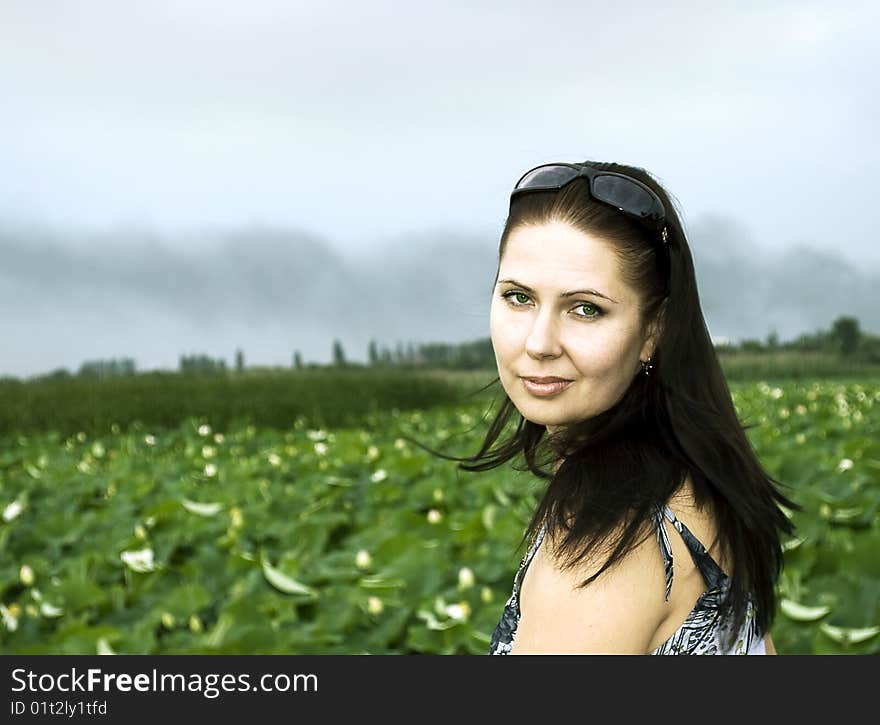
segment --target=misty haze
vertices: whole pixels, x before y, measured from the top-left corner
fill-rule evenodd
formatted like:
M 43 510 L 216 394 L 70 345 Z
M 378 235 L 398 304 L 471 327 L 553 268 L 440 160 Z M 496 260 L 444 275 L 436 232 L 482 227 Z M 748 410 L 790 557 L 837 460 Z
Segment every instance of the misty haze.
M 0 226 L 0 299 L 6 342 L 0 374 L 26 377 L 63 367 L 73 371 L 85 360 L 132 357 L 140 370 L 177 368 L 179 355 L 203 353 L 231 361 L 237 348 L 244 349 L 247 364 L 290 366 L 295 349 L 306 362 L 329 362 L 333 339 L 341 339 L 348 360 L 365 362 L 370 339 L 391 347 L 398 341 L 454 343 L 488 337 L 488 313 L 499 239 L 439 231 L 399 237 L 374 250 L 342 253 L 328 240 L 291 229 L 250 227 L 172 238 L 132 229 L 114 235 L 66 237 L 42 229 Z M 866 331 L 880 331 L 880 307 L 876 303 L 880 270 L 812 246 L 800 245 L 769 254 L 751 240 L 749 231 L 728 218 L 703 216 L 689 230 L 705 317 L 713 337 L 736 341 L 776 333 L 784 340 L 828 326 L 838 315 L 855 315 Z

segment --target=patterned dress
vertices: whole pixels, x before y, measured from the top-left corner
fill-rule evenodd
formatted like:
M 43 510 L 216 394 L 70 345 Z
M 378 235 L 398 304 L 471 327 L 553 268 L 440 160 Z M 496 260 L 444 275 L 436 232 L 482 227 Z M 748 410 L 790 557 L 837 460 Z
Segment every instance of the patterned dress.
M 666 641 L 649 654 L 766 654 L 763 638 L 757 630 L 755 622 L 755 610 L 752 600 L 748 602 L 746 617 L 732 648 L 724 649 L 724 643 L 733 624 L 720 615 L 719 608 L 727 595 L 730 584 L 729 578 L 707 552 L 705 548 L 666 506 L 663 511 L 657 513 L 656 526 L 658 542 L 665 564 L 665 595 L 668 602 L 672 584 L 673 570 L 673 558 L 664 518 L 669 520 L 682 537 L 696 565 L 703 576 L 707 589 L 699 598 L 684 622 Z M 510 654 L 520 615 L 518 597 L 526 569 L 544 537 L 546 527 L 542 527 L 529 551 L 522 561 L 514 580 L 513 591 L 504 608 L 491 640 L 489 654 Z

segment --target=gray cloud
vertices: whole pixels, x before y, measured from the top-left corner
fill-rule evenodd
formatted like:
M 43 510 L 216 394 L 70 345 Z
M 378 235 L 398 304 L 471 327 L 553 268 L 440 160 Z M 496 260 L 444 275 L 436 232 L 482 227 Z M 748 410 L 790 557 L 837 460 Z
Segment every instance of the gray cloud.
M 880 265 L 874 262 L 860 264 L 823 246 L 799 243 L 780 251 L 769 249 L 757 243 L 746 228 L 727 218 L 707 216 L 689 230 L 697 272 L 702 304 L 710 330 L 715 336 L 739 339 L 749 337 L 763 338 L 774 329 L 782 339 L 790 339 L 802 333 L 827 328 L 840 315 L 856 315 L 865 329 L 880 331 L 880 308 L 877 291 L 880 287 Z
M 244 348 L 248 363 L 289 365 L 295 348 L 308 360 L 328 362 L 333 339 L 341 338 L 350 359 L 364 361 L 370 338 L 393 347 L 396 342 L 459 342 L 488 336 L 488 310 L 497 260 L 497 238 L 447 230 L 401 235 L 360 253 L 341 254 L 325 239 L 295 230 L 261 227 L 206 231 L 187 241 L 130 229 L 123 234 L 70 239 L 45 230 L 0 225 L 0 323 L 6 334 L 0 374 L 33 375 L 62 366 L 74 370 L 86 359 L 133 356 L 141 369 L 176 366 L 180 353 L 204 353 L 232 360 L 236 347 Z M 857 315 L 865 329 L 880 331 L 876 289 L 880 288 L 880 268 L 860 265 L 820 249 L 797 245 L 781 252 L 763 250 L 745 227 L 725 217 L 703 217 L 689 229 L 704 312 L 713 336 L 731 338 L 764 337 L 773 329 L 784 339 L 828 326 L 839 314 Z
M 133 356 L 141 368 L 176 366 L 179 354 L 196 352 L 231 358 L 236 347 L 243 347 L 252 363 L 288 365 L 296 348 L 307 360 L 328 361 L 333 338 L 342 339 L 351 360 L 364 360 L 370 338 L 392 346 L 398 341 L 460 341 L 482 336 L 488 328 L 488 298 L 494 267 L 494 251 L 467 237 L 402 238 L 380 254 L 343 258 L 324 240 L 297 231 L 255 227 L 201 235 L 197 241 L 161 240 L 144 233 L 123 242 L 112 236 L 70 241 L 45 232 L 0 226 L 0 323 L 8 335 L 0 374 L 30 375 L 61 366 L 75 369 L 88 358 Z

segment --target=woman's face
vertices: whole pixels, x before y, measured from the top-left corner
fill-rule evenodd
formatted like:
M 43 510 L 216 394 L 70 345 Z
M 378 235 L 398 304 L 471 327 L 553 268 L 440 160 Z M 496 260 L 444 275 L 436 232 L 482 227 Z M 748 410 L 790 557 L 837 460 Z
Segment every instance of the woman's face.
M 490 332 L 500 380 L 510 399 L 525 419 L 548 427 L 550 434 L 560 427 L 600 414 L 618 401 L 647 358 L 653 354 L 653 342 L 643 327 L 639 308 L 640 296 L 621 278 L 618 257 L 603 239 L 584 234 L 565 222 L 552 222 L 540 225 L 517 227 L 509 236 L 500 267 L 490 309 Z M 561 385 L 532 386 L 525 378 L 556 377 L 570 382 Z

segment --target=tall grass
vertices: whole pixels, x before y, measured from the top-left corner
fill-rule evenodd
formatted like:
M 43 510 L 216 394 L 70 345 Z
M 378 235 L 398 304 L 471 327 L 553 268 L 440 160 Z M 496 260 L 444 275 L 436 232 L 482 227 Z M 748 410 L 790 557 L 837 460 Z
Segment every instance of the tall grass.
M 719 351 L 719 359 L 726 376 L 731 380 L 842 378 L 880 378 L 880 365 L 850 359 L 829 353 L 785 350 L 787 351 L 755 353 Z
M 277 429 L 287 428 L 300 416 L 317 426 L 355 425 L 370 413 L 395 408 L 402 410 L 423 408 L 460 399 L 460 387 L 445 377 L 404 370 L 316 370 L 190 377 L 166 372 L 101 380 L 82 378 L 23 382 L 7 380 L 0 382 L 0 434 L 33 431 L 57 431 L 64 435 L 80 432 L 108 431 L 114 424 L 125 430 L 135 421 L 154 426 L 174 427 L 189 416 L 201 417 L 219 427 L 242 421 Z
M 27 381 L 0 380 L 0 434 L 33 431 L 56 431 L 65 435 L 79 432 L 108 431 L 114 423 L 124 430 L 135 421 L 154 426 L 174 427 L 187 417 L 201 417 L 214 424 L 224 426 L 240 420 L 275 429 L 287 428 L 300 416 L 314 425 L 340 426 L 357 425 L 370 413 L 393 409 L 410 410 L 477 399 L 488 400 L 504 393 L 497 376 L 494 366 L 481 370 L 457 370 L 409 368 L 329 368 L 283 369 L 261 369 L 199 377 L 160 372 L 101 380 L 84 377 Z M 718 356 L 729 381 L 805 379 L 843 379 L 880 380 L 880 366 L 847 360 L 824 353 L 728 353 L 720 351 Z

